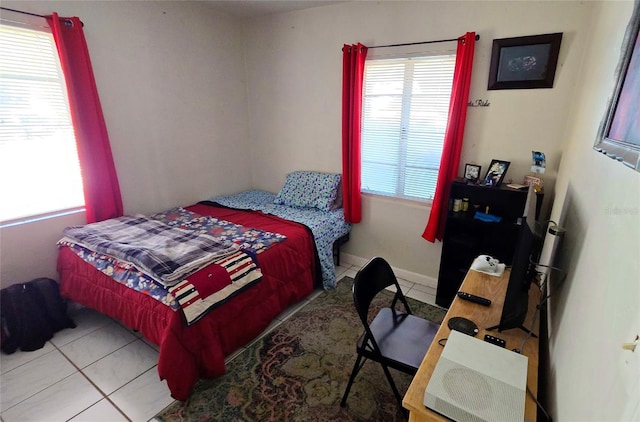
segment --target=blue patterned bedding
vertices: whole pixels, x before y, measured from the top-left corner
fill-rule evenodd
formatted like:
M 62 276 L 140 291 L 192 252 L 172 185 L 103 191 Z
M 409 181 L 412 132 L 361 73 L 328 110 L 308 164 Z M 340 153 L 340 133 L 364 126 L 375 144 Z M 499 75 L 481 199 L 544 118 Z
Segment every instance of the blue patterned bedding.
M 301 208 L 273 203 L 277 195 L 261 190 L 251 190 L 232 195 L 214 197 L 209 200 L 230 208 L 257 210 L 306 225 L 312 231 L 320 260 L 324 289 L 330 289 L 335 288 L 336 284 L 335 266 L 333 260 L 333 243 L 339 238 L 349 233 L 352 224 L 345 222 L 343 208 L 327 211 L 314 208 Z

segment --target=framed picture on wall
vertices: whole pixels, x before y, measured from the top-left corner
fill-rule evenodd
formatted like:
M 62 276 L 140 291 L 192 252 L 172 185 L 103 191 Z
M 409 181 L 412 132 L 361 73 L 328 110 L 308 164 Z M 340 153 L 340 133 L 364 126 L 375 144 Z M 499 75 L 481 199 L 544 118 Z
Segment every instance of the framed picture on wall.
M 488 90 L 512 89 L 553 88 L 553 85 L 562 37 L 562 33 L 547 34 L 510 38 L 494 39 L 492 49 L 488 86 Z
M 595 150 L 604 154 L 611 158 L 621 162 L 628 167 L 640 172 L 640 103 L 638 99 L 640 95 L 640 1 L 636 1 L 633 14 L 627 26 L 619 60 L 616 69 L 615 86 L 604 117 L 600 125 L 594 146 Z
M 510 162 L 501 160 L 493 159 L 485 176 L 483 183 L 486 186 L 499 187 L 502 183 L 504 179 L 508 169 Z

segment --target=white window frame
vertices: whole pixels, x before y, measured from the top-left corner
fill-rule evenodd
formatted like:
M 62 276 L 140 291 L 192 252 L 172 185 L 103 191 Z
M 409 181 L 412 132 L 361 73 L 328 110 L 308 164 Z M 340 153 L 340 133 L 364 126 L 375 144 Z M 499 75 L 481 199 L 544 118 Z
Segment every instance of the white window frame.
M 49 60 L 37 60 L 40 66 L 46 61 L 51 67 L 40 76 L 20 72 L 9 64 L 11 60 L 6 60 L 5 66 L 0 62 L 0 87 L 14 93 L 20 101 L 11 103 L 8 93 L 0 107 L 0 151 L 2 164 L 0 170 L 0 200 L 3 204 L 0 213 L 0 227 L 6 227 L 61 215 L 84 211 L 84 198 L 74 130 L 71 121 L 65 81 L 51 31 L 45 19 L 3 11 L 0 25 L 11 31 L 36 31 L 39 36 L 38 48 L 45 48 L 52 53 Z M 20 80 L 34 81 L 32 84 L 21 84 L 30 89 L 15 88 Z M 3 42 L 9 42 L 10 32 L 5 32 Z M 30 120 L 37 122 L 33 124 L 22 124 Z M 23 143 L 23 148 L 16 148 L 17 143 Z M 7 55 L 15 53 L 7 47 Z M 45 91 L 34 88 L 46 86 Z M 39 68 L 33 65 L 31 69 Z
M 371 66 L 384 60 L 399 62 L 418 62 L 424 58 L 429 59 L 447 57 L 447 64 L 450 74 L 446 79 L 448 84 L 452 84 L 455 64 L 455 48 L 442 48 L 415 52 L 397 51 L 381 54 L 370 50 L 365 65 L 363 89 L 362 138 L 362 182 L 361 189 L 362 193 L 431 204 L 435 190 L 447 121 L 451 90 L 451 85 L 446 86 L 446 103 L 438 109 L 439 122 L 437 129 L 441 135 L 438 154 L 416 167 L 415 153 L 411 163 L 407 164 L 407 157 L 411 158 L 412 152 L 407 153 L 408 144 L 414 150 L 428 147 L 432 156 L 434 152 L 436 135 L 431 135 L 428 139 L 415 138 L 412 144 L 406 140 L 411 137 L 409 126 L 411 107 L 411 98 L 406 91 L 402 95 L 399 127 L 396 133 L 387 139 L 375 139 L 373 125 L 375 121 L 371 107 L 371 93 L 367 93 L 367 71 Z M 368 185 L 371 177 L 376 178 L 382 173 L 384 167 L 398 169 L 397 177 L 386 178 L 388 182 L 382 190 Z M 372 155 L 380 160 L 385 149 L 373 152 L 374 148 L 380 147 L 381 143 L 388 141 L 390 150 L 384 160 L 389 160 L 383 164 L 371 159 Z M 432 186 L 432 190 L 424 187 L 420 179 L 429 179 L 428 186 Z M 412 78 L 404 78 L 405 88 L 414 80 Z M 429 177 L 420 172 L 429 170 L 436 175 Z M 414 177 L 413 185 L 407 179 L 407 174 L 411 178 L 411 171 Z M 418 192 L 424 188 L 425 192 Z M 390 186 L 395 183 L 395 187 Z

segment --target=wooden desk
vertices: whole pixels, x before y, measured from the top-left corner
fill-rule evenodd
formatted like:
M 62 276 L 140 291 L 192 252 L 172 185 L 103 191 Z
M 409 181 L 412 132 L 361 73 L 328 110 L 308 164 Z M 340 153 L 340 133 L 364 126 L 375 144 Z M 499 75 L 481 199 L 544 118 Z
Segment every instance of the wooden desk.
M 464 317 L 476 323 L 479 328 L 478 339 L 484 339 L 484 335 L 488 333 L 506 340 L 506 349 L 520 348 L 523 340 L 527 334 L 519 329 L 512 329 L 501 332 L 484 330 L 498 324 L 500 320 L 510 270 L 506 270 L 502 277 L 496 277 L 470 270 L 464 280 L 460 290 L 493 300 L 489 308 L 456 297 L 448 311 L 436 336 L 403 399 L 403 405 L 410 413 L 409 422 L 426 421 L 448 421 L 448 419 L 430 410 L 423 404 L 424 392 L 443 349 L 437 341 L 448 337 L 450 330 L 447 325 L 449 318 L 457 316 Z M 538 338 L 530 337 L 525 344 L 523 354 L 528 357 L 528 368 L 527 385 L 533 394 L 537 394 L 538 380 Z M 533 285 L 529 292 L 529 309 L 524 326 L 530 328 L 536 305 L 539 301 L 540 291 Z M 525 421 L 536 421 L 536 404 L 530 394 L 526 394 L 525 411 Z M 539 323 L 540 315 L 538 315 L 533 332 L 539 334 Z

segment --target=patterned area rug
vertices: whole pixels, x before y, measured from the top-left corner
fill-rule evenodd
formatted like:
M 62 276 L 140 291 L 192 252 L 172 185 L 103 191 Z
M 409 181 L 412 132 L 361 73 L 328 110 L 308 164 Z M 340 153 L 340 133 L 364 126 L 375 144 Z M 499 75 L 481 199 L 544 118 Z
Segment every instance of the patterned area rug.
M 353 280 L 345 277 L 334 290 L 324 292 L 268 334 L 250 346 L 227 365 L 227 374 L 216 379 L 200 380 L 187 402 L 176 402 L 156 416 L 156 420 L 167 422 L 180 421 L 394 421 L 406 420 L 397 405 L 380 365 L 375 362 L 367 361 L 355 380 L 345 407 L 339 405 L 356 357 L 355 344 L 363 329 L 354 308 L 351 290 Z M 445 310 L 408 298 L 413 314 L 440 323 L 445 315 Z M 403 395 L 411 381 L 411 377 L 398 371 L 390 370 L 399 390 Z M 385 291 L 376 298 L 376 307 L 389 306 L 393 293 Z

